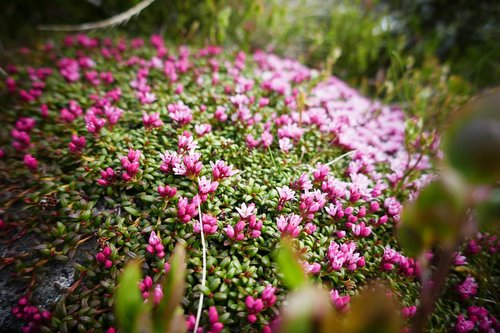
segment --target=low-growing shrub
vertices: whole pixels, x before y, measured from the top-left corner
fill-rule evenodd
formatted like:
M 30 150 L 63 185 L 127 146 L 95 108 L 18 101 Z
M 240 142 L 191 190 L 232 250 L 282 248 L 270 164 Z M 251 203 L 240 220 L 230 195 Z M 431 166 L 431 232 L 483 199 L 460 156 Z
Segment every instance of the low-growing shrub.
M 112 311 L 117 280 L 125 264 L 134 257 L 142 259 L 143 280 L 137 287 L 145 299 L 160 300 L 163 294 L 159 282 L 169 269 L 168 259 L 177 243 L 185 243 L 187 269 L 185 298 L 182 304 L 188 329 L 193 329 L 200 293 L 204 294 L 201 328 L 212 331 L 271 331 L 280 318 L 278 309 L 288 292 L 273 257 L 282 237 L 295 238 L 302 266 L 312 279 L 330 288 L 332 305 L 341 311 L 349 311 L 349 298 L 370 282 L 382 280 L 387 284 L 387 296 L 400 301 L 405 321 L 415 313 L 421 271 L 419 261 L 402 253 L 395 236 L 404 200 L 411 199 L 434 177 L 431 155 L 439 152 L 439 139 L 429 134 L 425 142 L 431 146 L 428 154 L 408 153 L 403 110 L 366 98 L 340 80 L 266 52 L 226 52 L 216 45 L 198 49 L 169 47 L 158 35 L 149 40 L 92 38 L 85 35 L 67 36 L 61 43 L 50 43 L 20 50 L 6 68 L 5 93 L 1 96 L 2 122 L 0 160 L 1 182 L 3 187 L 1 224 L 3 240 L 32 237 L 38 241 L 29 254 L 2 259 L 5 267 L 15 267 L 13 279 L 29 281 L 12 313 L 24 322 L 26 331 L 113 331 L 116 325 Z M 482 233 L 469 240 L 455 256 L 453 271 L 431 320 L 432 330 L 438 332 L 455 328 L 462 333 L 470 326 L 486 332 L 497 329 L 498 302 L 495 285 L 498 275 L 498 238 Z M 70 262 L 78 274 L 56 304 L 32 297 L 32 291 L 41 281 L 40 272 L 53 262 Z M 96 241 L 100 248 L 80 262 L 71 261 L 83 245 Z M 206 241 L 206 286 L 202 286 L 203 259 L 201 229 Z M 414 141 L 412 147 L 424 144 L 422 140 Z

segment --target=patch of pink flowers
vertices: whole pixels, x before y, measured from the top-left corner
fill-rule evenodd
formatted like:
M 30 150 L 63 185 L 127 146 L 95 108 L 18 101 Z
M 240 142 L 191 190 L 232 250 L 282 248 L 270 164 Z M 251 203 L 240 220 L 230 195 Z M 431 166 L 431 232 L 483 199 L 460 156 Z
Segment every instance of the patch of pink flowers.
M 340 245 L 334 241 L 332 241 L 328 249 L 327 256 L 332 270 L 339 271 L 343 267 L 350 271 L 354 271 L 358 268 L 365 266 L 365 258 L 355 251 L 356 249 L 356 244 L 352 242 Z

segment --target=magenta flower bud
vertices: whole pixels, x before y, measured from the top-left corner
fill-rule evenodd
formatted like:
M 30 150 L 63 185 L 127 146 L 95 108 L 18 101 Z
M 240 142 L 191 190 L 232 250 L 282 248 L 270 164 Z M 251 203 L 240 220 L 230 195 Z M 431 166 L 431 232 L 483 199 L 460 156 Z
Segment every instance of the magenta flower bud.
M 146 291 L 147 290 L 151 288 L 153 284 L 152 278 L 150 276 L 146 276 L 143 281 Z
M 224 325 L 220 322 L 216 322 L 212 324 L 211 328 L 211 332 L 214 333 L 218 333 L 222 331 L 224 327 Z
M 106 260 L 104 264 L 105 268 L 107 269 L 111 268 L 113 263 L 111 262 L 113 261 L 107 260 Z
M 99 252 L 96 256 L 96 260 L 100 263 L 103 264 L 101 263 L 105 263 L 106 259 L 105 255 L 101 252 Z
M 149 245 L 155 247 L 155 246 L 160 244 L 160 240 L 154 231 L 153 230 L 150 234 L 149 241 Z
M 251 314 L 250 313 L 247 317 L 248 322 L 251 324 L 255 323 L 257 321 L 257 317 L 255 315 Z
M 163 291 L 161 285 L 159 285 L 159 284 L 155 286 L 153 293 L 153 303 L 156 305 L 158 305 L 161 301 L 163 297 Z
M 24 156 L 23 161 L 26 167 L 28 167 L 31 171 L 35 172 L 36 171 L 38 167 L 38 163 L 37 159 L 30 154 L 28 154 Z
M 370 204 L 370 212 L 373 212 L 371 213 L 378 211 L 380 207 L 379 203 L 376 201 L 372 201 Z
M 19 299 L 18 303 L 19 305 L 24 306 L 28 304 L 28 300 L 27 296 L 23 296 Z
M 255 301 L 255 299 L 251 296 L 247 296 L 245 299 L 245 303 L 248 309 L 252 309 L 254 305 Z
M 413 305 L 413 306 L 406 307 L 402 309 L 402 314 L 404 318 L 410 318 L 414 316 L 416 312 L 417 309 L 416 306 Z
M 107 246 L 103 248 L 102 253 L 107 257 L 109 257 L 110 256 L 112 252 L 110 247 L 108 246 Z
M 365 259 L 366 258 L 362 257 L 361 258 L 357 260 L 356 265 L 359 267 L 364 267 L 365 265 Z
M 211 324 L 218 322 L 219 318 L 216 307 L 215 306 L 211 306 L 208 311 L 208 315 L 210 323 L 213 323 Z
M 225 227 L 224 230 L 228 236 L 228 237 L 232 239 L 233 237 L 234 239 L 235 233 L 235 232 L 232 226 L 230 225 L 229 225 Z

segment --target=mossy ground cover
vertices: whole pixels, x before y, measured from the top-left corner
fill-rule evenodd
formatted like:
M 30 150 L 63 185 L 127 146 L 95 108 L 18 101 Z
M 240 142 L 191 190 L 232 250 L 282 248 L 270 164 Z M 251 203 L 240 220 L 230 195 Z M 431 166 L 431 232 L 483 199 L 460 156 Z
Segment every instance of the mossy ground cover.
M 30 282 L 13 313 L 23 320 L 27 331 L 104 331 L 116 326 L 112 310 L 117 279 L 128 260 L 143 258 L 143 274 L 148 276 L 139 287 L 145 296 L 159 290 L 155 286 L 168 268 L 168 258 L 178 242 L 187 244 L 187 288 L 183 308 L 190 328 L 200 293 L 205 293 L 204 309 L 215 306 L 224 331 L 270 331 L 279 320 L 279 307 L 288 293 L 272 256 L 284 235 L 295 239 L 305 271 L 332 291 L 332 305 L 347 310 L 350 297 L 371 280 L 384 280 L 391 296 L 401 302 L 405 319 L 412 316 L 417 299 L 420 273 L 419 261 L 401 254 L 395 235 L 403 202 L 412 198 L 432 177 L 432 159 L 427 155 L 407 153 L 405 141 L 405 117 L 403 111 L 368 99 L 338 79 L 265 52 L 226 51 L 218 47 L 195 48 L 169 46 L 157 35 L 148 40 L 92 38 L 78 34 L 53 44 L 49 43 L 19 50 L 9 60 L 4 92 L 1 97 L 1 180 L 6 193 L 2 198 L 2 238 L 5 242 L 24 237 L 36 237 L 39 243 L 30 255 L 3 259 L 3 266 L 15 269 L 13 278 Z M 432 329 L 438 332 L 468 325 L 486 332 L 498 329 L 494 315 L 499 312 L 496 291 L 498 272 L 498 239 L 481 233 L 458 252 L 445 293 L 432 317 Z M 74 263 L 78 277 L 56 304 L 36 304 L 30 294 L 46 264 L 71 260 L 86 242 L 97 242 L 100 248 L 84 261 Z M 201 288 L 202 254 L 200 219 L 207 241 L 207 285 Z M 220 331 L 220 325 L 214 328 L 206 310 L 201 321 L 205 330 Z M 417 170 L 406 177 L 408 168 Z

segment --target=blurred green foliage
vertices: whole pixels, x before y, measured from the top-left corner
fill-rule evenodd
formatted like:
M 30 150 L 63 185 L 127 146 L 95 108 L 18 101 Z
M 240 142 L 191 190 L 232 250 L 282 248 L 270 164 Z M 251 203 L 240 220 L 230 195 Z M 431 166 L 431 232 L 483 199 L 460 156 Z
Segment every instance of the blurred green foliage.
M 163 34 L 174 43 L 211 43 L 237 46 L 244 49 L 270 48 L 279 54 L 300 59 L 308 65 L 333 68 L 334 73 L 355 85 L 363 85 L 365 91 L 376 92 L 379 81 L 385 79 L 390 68 L 395 63 L 394 52 L 403 59 L 411 58 L 415 68 L 425 70 L 430 60 L 436 56 L 449 67 L 451 75 L 458 74 L 479 88 L 500 83 L 500 49 L 497 42 L 500 37 L 500 23 L 496 19 L 500 4 L 492 0 L 471 1 L 421 0 L 268 0 L 202 0 L 198 1 L 170 0 L 156 0 L 138 16 L 121 26 L 108 29 L 107 34 L 124 33 L 135 35 Z M 36 29 L 39 24 L 77 24 L 105 19 L 122 12 L 137 4 L 141 0 L 88 0 L 84 1 L 48 0 L 2 0 L 0 4 L 0 41 L 3 47 L 53 35 Z

